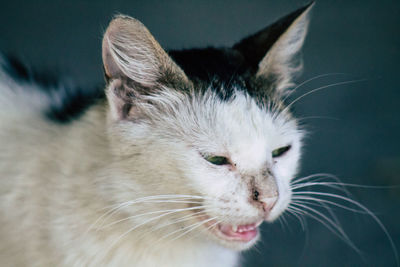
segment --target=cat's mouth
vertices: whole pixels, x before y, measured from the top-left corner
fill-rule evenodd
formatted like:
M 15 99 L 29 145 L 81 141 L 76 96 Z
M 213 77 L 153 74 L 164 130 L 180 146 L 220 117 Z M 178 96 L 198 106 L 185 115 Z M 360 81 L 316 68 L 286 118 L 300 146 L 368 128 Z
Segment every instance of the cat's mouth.
M 259 233 L 258 226 L 264 221 L 262 220 L 254 223 L 239 225 L 235 225 L 222 223 L 218 223 L 213 220 L 207 222 L 205 226 L 219 238 L 229 241 L 246 243 L 251 241 L 258 237 Z
M 235 226 L 228 224 L 218 224 L 216 228 L 219 232 L 218 234 L 223 236 L 224 238 L 232 241 L 249 242 L 257 237 L 259 233 L 258 227 L 262 222 L 263 221 L 255 223 Z

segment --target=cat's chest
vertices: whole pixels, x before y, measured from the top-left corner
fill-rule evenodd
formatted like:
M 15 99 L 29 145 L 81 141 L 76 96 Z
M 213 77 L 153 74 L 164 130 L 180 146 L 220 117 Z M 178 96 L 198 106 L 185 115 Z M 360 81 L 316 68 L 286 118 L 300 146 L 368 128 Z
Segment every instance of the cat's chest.
M 100 254 L 98 260 L 87 262 L 86 266 L 107 266 L 130 267 L 134 266 L 151 267 L 161 266 L 164 267 L 211 267 L 215 266 L 222 267 L 239 267 L 239 257 L 238 253 L 219 246 L 211 245 L 190 241 L 184 242 L 164 244 L 155 243 L 153 247 L 144 243 L 136 242 L 125 242 L 106 257 L 102 258 Z M 82 262 L 78 258 L 77 261 Z

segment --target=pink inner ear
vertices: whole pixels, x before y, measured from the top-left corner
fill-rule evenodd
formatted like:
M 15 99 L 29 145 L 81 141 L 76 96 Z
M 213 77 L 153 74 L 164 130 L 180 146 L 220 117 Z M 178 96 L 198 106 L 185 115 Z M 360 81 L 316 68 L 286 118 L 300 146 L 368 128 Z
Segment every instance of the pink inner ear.
M 110 52 L 110 49 L 108 36 L 107 33 L 104 37 L 102 47 L 102 54 L 103 62 L 105 73 L 108 78 L 115 78 L 119 76 L 120 76 L 120 70 L 119 68 L 115 62 Z
M 117 121 L 121 120 L 125 120 L 134 121 L 140 119 L 142 114 L 138 108 L 134 105 L 134 101 L 135 97 L 132 95 L 126 95 L 125 93 L 132 89 L 128 88 L 120 79 L 113 79 L 109 84 L 106 91 L 111 115 L 113 120 Z
M 111 113 L 112 117 L 114 120 L 118 120 L 123 119 L 123 113 L 122 115 L 123 107 L 125 102 L 119 97 L 115 94 L 115 88 L 121 86 L 121 81 L 119 80 L 115 80 L 113 81 L 112 81 L 108 88 L 107 95 Z

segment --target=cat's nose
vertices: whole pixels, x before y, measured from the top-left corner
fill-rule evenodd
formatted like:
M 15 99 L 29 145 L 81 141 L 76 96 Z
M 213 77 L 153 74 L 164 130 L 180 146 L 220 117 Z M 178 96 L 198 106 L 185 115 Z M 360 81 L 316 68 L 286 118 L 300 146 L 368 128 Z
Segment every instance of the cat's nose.
M 272 209 L 275 205 L 277 201 L 278 197 L 278 196 L 277 192 L 275 195 L 269 197 L 265 197 L 260 200 L 260 201 L 263 205 L 263 209 L 268 215 Z
M 260 204 L 262 204 L 262 207 L 267 216 L 268 216 L 271 210 L 272 210 L 276 203 L 278 199 L 278 192 L 274 190 L 262 196 L 256 188 L 253 192 L 253 200 L 259 203 Z

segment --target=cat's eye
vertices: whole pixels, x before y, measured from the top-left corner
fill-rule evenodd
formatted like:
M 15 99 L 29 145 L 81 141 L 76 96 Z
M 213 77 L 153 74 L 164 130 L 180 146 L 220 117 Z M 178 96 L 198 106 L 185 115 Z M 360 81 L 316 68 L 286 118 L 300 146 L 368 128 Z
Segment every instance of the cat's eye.
M 209 162 L 215 165 L 224 165 L 229 164 L 229 160 L 225 157 L 221 156 L 204 156 L 205 159 Z
M 288 151 L 290 150 L 291 146 L 292 145 L 288 145 L 288 146 L 281 147 L 272 151 L 272 157 L 275 158 L 279 157 L 283 155 Z

